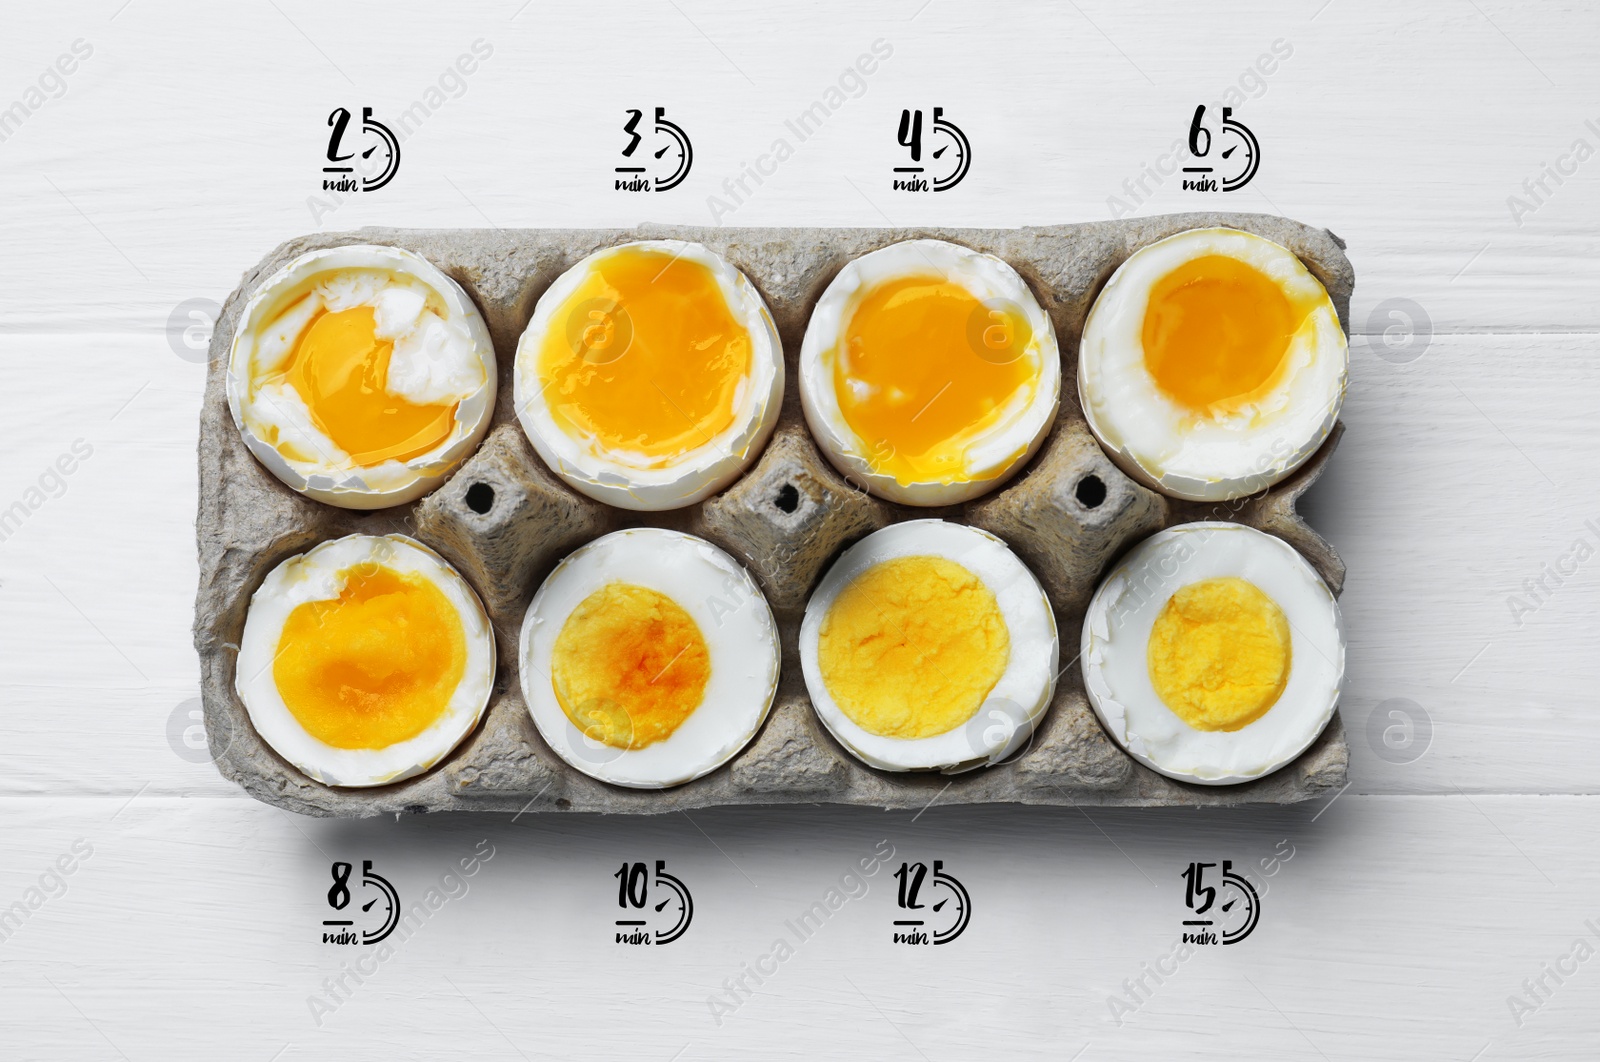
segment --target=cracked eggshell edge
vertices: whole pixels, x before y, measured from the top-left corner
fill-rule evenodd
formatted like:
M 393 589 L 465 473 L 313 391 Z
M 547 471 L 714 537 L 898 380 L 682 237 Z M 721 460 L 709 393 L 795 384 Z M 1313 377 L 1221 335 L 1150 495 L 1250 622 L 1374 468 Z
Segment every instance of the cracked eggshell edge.
M 594 500 L 629 511 L 666 511 L 695 504 L 730 485 L 757 459 L 778 424 L 786 378 L 782 344 L 768 306 L 748 278 L 721 256 L 700 244 L 677 240 L 628 241 L 592 253 L 562 273 L 540 297 L 531 318 L 518 341 L 513 373 L 514 407 L 520 425 L 539 458 L 569 486 Z M 557 309 L 578 289 L 593 263 L 626 249 L 643 248 L 694 261 L 711 270 L 730 308 L 751 333 L 753 371 L 746 411 L 725 433 L 692 451 L 672 469 L 630 469 L 627 479 L 557 425 L 542 401 L 536 366 L 539 350 Z M 759 318 L 761 328 L 749 328 Z
M 1182 534 L 1211 527 L 1256 529 L 1224 521 L 1201 521 L 1171 526 L 1144 539 L 1102 580 L 1086 610 L 1081 630 L 1079 658 L 1085 689 L 1091 707 L 1109 737 L 1125 752 L 1142 765 L 1163 776 L 1181 782 L 1209 786 L 1228 786 L 1255 781 L 1270 775 L 1295 761 L 1322 735 L 1334 715 L 1343 689 L 1347 642 L 1341 611 L 1331 590 L 1300 553 L 1284 541 L 1264 532 L 1257 532 L 1289 553 L 1328 594 L 1334 628 L 1338 633 L 1339 661 L 1336 679 L 1327 703 L 1319 712 L 1320 719 L 1305 741 L 1264 769 L 1253 773 L 1205 777 L 1164 768 L 1152 759 L 1139 736 L 1128 734 L 1126 708 L 1112 695 L 1098 665 L 1095 639 L 1108 640 L 1107 613 L 1123 590 L 1126 573 L 1144 548 L 1166 542 Z
M 976 499 L 1006 483 L 1024 469 L 1052 431 L 1059 411 L 1061 383 L 1060 351 L 1054 327 L 1023 278 L 1004 259 L 943 240 L 922 239 L 890 244 L 852 260 L 838 273 L 812 307 L 798 362 L 803 415 L 812 435 L 829 461 L 852 485 L 891 502 L 912 506 L 938 506 L 959 504 Z M 836 346 L 838 331 L 863 294 L 882 279 L 863 275 L 872 268 L 871 258 L 885 250 L 931 244 L 936 255 L 969 265 L 989 280 L 991 290 L 1014 283 L 1028 297 L 1023 309 L 1039 342 L 1040 364 L 1039 388 L 1050 393 L 1048 406 L 1035 398 L 1009 430 L 1032 432 L 1031 441 L 1017 457 L 986 469 L 964 483 L 922 482 L 902 484 L 894 476 L 874 471 L 869 461 L 858 452 L 862 446 L 844 424 L 825 356 Z M 838 318 L 825 336 L 819 328 L 818 310 L 833 301 L 840 302 Z M 961 284 L 962 277 L 945 277 Z
M 269 732 L 288 726 L 299 726 L 274 688 L 270 704 L 252 704 L 240 682 L 247 653 L 242 648 L 236 659 L 232 687 L 263 744 L 305 776 L 321 784 L 342 789 L 360 789 L 389 785 L 425 774 L 450 755 L 477 729 L 493 698 L 495 680 L 498 670 L 498 646 L 487 612 L 475 590 L 452 565 L 427 545 L 403 534 L 375 536 L 356 533 L 324 541 L 299 554 L 285 559 L 272 569 L 251 597 L 246 617 L 246 632 L 259 595 L 293 575 L 290 566 L 319 551 L 338 549 L 339 544 L 364 539 L 381 539 L 416 551 L 456 592 L 454 600 L 469 640 L 477 643 L 483 679 L 484 697 L 472 712 L 451 712 L 402 745 L 413 742 L 419 749 L 434 745 L 436 752 L 423 752 L 415 762 L 397 771 L 340 776 L 291 756 L 267 738 Z M 322 743 L 301 728 L 299 736 L 327 751 L 332 759 L 361 761 L 380 757 L 388 749 L 336 749 Z M 242 634 L 241 645 L 250 644 Z
M 1036 577 L 999 537 L 976 527 L 934 519 L 922 519 L 891 525 L 851 547 L 831 566 L 808 602 L 798 637 L 803 678 L 814 713 L 831 736 L 854 757 L 871 767 L 888 772 L 936 772 L 952 775 L 995 765 L 1017 753 L 1030 739 L 1053 702 L 1059 675 L 1059 634 L 1052 605 Z M 911 530 L 919 526 L 937 525 L 935 531 L 953 540 L 972 535 L 1000 549 L 1008 566 L 1027 578 L 1028 587 L 1036 594 L 1050 633 L 1050 655 L 1046 682 L 1041 694 L 1025 709 L 1018 703 L 1023 718 L 1010 718 L 1011 728 L 1004 741 L 981 749 L 972 739 L 971 727 L 994 720 L 988 696 L 971 719 L 954 729 L 924 738 L 896 740 L 869 733 L 847 717 L 826 687 L 818 657 L 818 643 L 826 609 L 848 584 L 878 562 L 924 552 L 924 541 Z M 869 746 L 888 742 L 896 753 L 906 753 L 899 763 L 869 752 Z M 887 534 L 890 538 L 907 537 L 907 543 L 884 546 L 884 539 L 862 551 L 861 547 L 875 537 Z M 1019 592 L 1015 608 L 1025 607 Z
M 248 449 L 275 477 L 296 492 L 328 505 L 357 510 L 381 509 L 413 501 L 440 486 L 479 445 L 490 427 L 499 377 L 493 344 L 478 308 L 460 285 L 420 255 L 400 248 L 377 245 L 352 244 L 306 252 L 275 272 L 253 293 L 240 316 L 231 346 L 225 382 L 228 405 L 235 426 Z M 303 471 L 270 444 L 245 427 L 242 398 L 249 390 L 255 335 L 282 310 L 276 300 L 319 273 L 352 268 L 386 268 L 418 278 L 440 294 L 455 318 L 465 323 L 485 371 L 485 384 L 457 404 L 455 427 L 450 437 L 433 451 L 405 462 L 386 462 L 383 479 L 397 477 L 401 481 L 387 486 L 370 484 L 362 469 L 335 473 Z

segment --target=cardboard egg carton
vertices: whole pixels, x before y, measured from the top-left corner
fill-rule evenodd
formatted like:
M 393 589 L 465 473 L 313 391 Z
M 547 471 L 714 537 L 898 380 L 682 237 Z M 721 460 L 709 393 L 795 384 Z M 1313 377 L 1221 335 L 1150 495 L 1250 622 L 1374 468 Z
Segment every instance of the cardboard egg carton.
M 1209 788 L 1170 780 L 1132 761 L 1102 730 L 1086 700 L 1076 656 L 1083 613 L 1099 578 L 1126 548 L 1164 526 L 1200 519 L 1232 519 L 1277 535 L 1298 549 L 1338 594 L 1345 570 L 1335 551 L 1296 515 L 1295 501 L 1323 470 L 1343 425 L 1297 474 L 1263 494 L 1231 503 L 1184 504 L 1133 483 L 1105 456 L 1083 420 L 1076 393 L 1076 356 L 1082 327 L 1095 296 L 1121 262 L 1139 247 L 1185 229 L 1228 224 L 1290 247 L 1327 288 L 1347 333 L 1353 270 L 1336 235 L 1292 221 L 1261 215 L 1199 213 L 1011 230 L 641 227 L 629 230 L 368 230 L 303 236 L 286 242 L 249 270 L 225 306 L 213 337 L 200 431 L 199 582 L 195 628 L 210 751 L 220 771 L 260 800 L 296 812 L 331 817 L 448 810 L 658 813 L 722 805 L 828 802 L 894 808 L 971 803 L 1167 806 L 1297 802 L 1332 793 L 1347 782 L 1348 747 L 1339 715 L 1299 759 L 1261 781 Z M 642 513 L 613 509 L 570 490 L 533 453 L 512 410 L 515 346 L 539 296 L 560 273 L 596 249 L 629 240 L 662 238 L 703 242 L 745 273 L 767 301 L 783 343 L 788 374 L 779 428 L 749 472 L 722 494 L 676 512 Z M 460 283 L 477 304 L 493 337 L 500 377 L 493 427 L 483 444 L 439 490 L 410 505 L 364 513 L 325 506 L 289 491 L 250 455 L 231 420 L 223 390 L 228 351 L 248 296 L 277 268 L 305 251 L 347 243 L 393 244 L 420 253 Z M 796 358 L 814 301 L 846 261 L 887 244 L 917 237 L 945 239 L 997 255 L 1018 270 L 1052 319 L 1064 359 L 1060 415 L 1052 433 L 1025 470 L 999 490 L 963 506 L 917 509 L 889 504 L 853 488 L 829 465 L 809 436 L 800 408 Z M 528 601 L 561 556 L 608 531 L 640 524 L 678 529 L 710 539 L 748 567 L 769 599 L 782 637 L 782 677 L 771 715 L 750 745 L 721 769 L 686 785 L 652 792 L 611 787 L 568 767 L 542 742 L 519 693 L 517 637 Z M 1025 751 L 1001 766 L 954 775 L 881 772 L 859 763 L 827 734 L 812 712 L 798 663 L 797 634 L 806 599 L 828 564 L 847 545 L 892 522 L 923 516 L 971 523 L 1003 538 L 1039 577 L 1057 613 L 1063 668 L 1053 703 Z M 428 773 L 390 786 L 342 791 L 315 783 L 275 754 L 257 735 L 234 688 L 235 659 L 250 596 L 273 566 L 325 539 L 353 533 L 406 533 L 437 549 L 478 589 L 495 628 L 500 659 L 491 703 L 479 728 Z

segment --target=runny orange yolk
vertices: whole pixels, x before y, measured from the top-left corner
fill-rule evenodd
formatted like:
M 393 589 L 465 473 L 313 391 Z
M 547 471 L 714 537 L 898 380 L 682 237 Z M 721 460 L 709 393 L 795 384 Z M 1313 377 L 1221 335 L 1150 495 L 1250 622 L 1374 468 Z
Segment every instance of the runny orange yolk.
M 317 314 L 298 340 L 286 367 L 288 382 L 307 404 L 313 423 L 358 466 L 369 467 L 390 460 L 405 461 L 429 452 L 445 441 L 453 432 L 456 404 L 416 405 L 386 389 L 393 344 L 377 337 L 374 310 L 367 305 Z M 303 459 L 315 459 L 322 455 L 306 454 Z
M 615 581 L 590 594 L 567 617 L 552 649 L 552 686 L 563 712 L 586 737 L 618 749 L 640 749 L 670 737 L 701 704 L 711 675 L 708 647 L 697 622 L 676 602 L 657 590 Z
M 866 448 L 866 457 L 874 471 L 894 477 L 900 483 L 965 481 L 965 448 L 995 424 L 1018 391 L 1031 388 L 1038 374 L 1036 359 L 1027 356 L 1033 329 L 1014 307 L 984 304 L 963 286 L 937 278 L 911 277 L 888 281 L 869 291 L 860 301 L 846 327 L 833 367 L 834 383 L 842 417 Z
M 1142 326 L 1144 365 L 1162 391 L 1195 413 L 1225 412 L 1269 393 L 1281 381 L 1290 341 L 1320 300 L 1291 298 L 1281 285 L 1248 263 L 1225 255 L 1205 255 L 1184 263 L 1153 284 Z
M 844 714 L 869 733 L 912 740 L 948 732 L 973 717 L 1005 671 L 1009 660 L 1009 631 L 992 590 L 967 568 L 941 556 L 907 556 L 884 561 L 866 570 L 839 593 L 819 629 L 818 665 L 829 693 Z
M 1151 682 L 1161 700 L 1188 725 L 1202 731 L 1236 731 L 1262 717 L 1278 700 L 1287 685 L 1292 661 L 1291 631 L 1285 615 L 1274 600 L 1253 584 L 1237 576 L 1205 579 L 1182 588 L 1169 599 L 1155 621 L 1146 650 Z
M 285 705 L 309 734 L 326 744 L 342 749 L 381 749 L 421 734 L 444 713 L 464 674 L 467 654 L 466 638 L 457 608 L 434 583 L 423 576 L 369 563 L 344 571 L 345 583 L 337 599 L 301 603 L 292 610 L 283 628 L 273 665 L 274 680 Z
M 599 260 L 555 312 L 538 354 L 537 369 L 547 406 L 558 427 L 576 438 L 594 440 L 614 457 L 630 455 L 644 467 L 657 467 L 711 442 L 735 423 L 735 395 L 752 368 L 752 339 L 747 329 L 732 313 L 717 278 L 707 266 L 660 251 L 628 248 Z

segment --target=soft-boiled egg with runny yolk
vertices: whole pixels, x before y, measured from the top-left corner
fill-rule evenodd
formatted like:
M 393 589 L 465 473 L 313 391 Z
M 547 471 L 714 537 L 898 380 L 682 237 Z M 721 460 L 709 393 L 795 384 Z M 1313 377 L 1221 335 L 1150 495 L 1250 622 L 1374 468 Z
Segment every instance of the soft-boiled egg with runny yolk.
M 483 319 L 460 286 L 420 256 L 395 247 L 349 245 L 310 252 L 283 266 L 256 291 L 244 309 L 232 345 L 226 386 L 231 412 L 248 447 L 271 472 L 292 488 L 325 503 L 369 510 L 411 501 L 440 484 L 476 446 L 488 428 L 496 387 L 495 355 Z
M 894 244 L 850 261 L 830 283 L 811 314 L 800 354 L 802 404 L 808 424 L 829 460 L 852 482 L 888 500 L 913 505 L 948 505 L 972 499 L 1004 482 L 1028 461 L 1052 426 L 1059 404 L 1060 364 L 1054 329 L 1021 277 L 1001 259 L 944 241 L 923 239 Z
M 1347 340 L 1328 292 L 1290 250 L 1267 239 L 1235 228 L 1187 230 L 1138 250 L 1119 267 L 1094 302 L 1081 341 L 1078 380 L 1081 403 L 1091 429 L 1120 468 L 1141 483 L 1175 497 L 1199 501 L 1231 500 L 1262 490 L 1293 472 L 1323 445 L 1341 411 L 1348 366 Z
M 1168 777 L 1207 785 L 1252 781 L 1298 757 L 1324 729 L 1336 706 L 1344 669 L 1344 639 L 1338 606 L 1327 585 L 1303 557 L 1284 541 L 1240 524 L 1203 522 L 1173 526 L 1142 542 L 1107 576 L 1093 597 L 1082 628 L 1081 661 L 1089 700 L 1109 735 L 1138 760 Z
M 729 485 L 757 456 L 777 423 L 785 377 L 781 346 L 767 306 L 745 276 L 718 255 L 700 244 L 668 240 L 628 243 L 593 253 L 562 274 L 540 298 L 516 352 L 515 407 L 526 434 L 544 461 L 572 487 L 602 502 L 630 510 L 664 510 L 690 505 Z
M 235 686 L 257 732 L 280 755 L 311 778 L 330 786 L 374 786 L 400 781 L 431 768 L 473 730 L 487 705 L 494 679 L 496 657 L 493 635 L 478 596 L 454 569 L 430 549 L 405 536 L 351 535 L 319 545 L 274 567 L 251 598 L 237 660 Z
M 532 719 L 547 744 L 570 765 L 601 781 L 636 789 L 682 784 L 718 768 L 743 749 L 764 722 L 776 692 L 779 670 L 779 639 L 768 604 L 751 576 L 723 551 L 699 538 L 661 528 L 635 528 L 606 535 L 566 557 L 543 583 L 526 613 L 520 640 L 521 685 Z
M 807 607 L 800 631 L 801 667 L 814 708 L 829 732 L 864 763 L 887 770 L 966 770 L 999 762 L 1022 748 L 1051 701 L 1057 672 L 1058 639 L 1052 609 L 1036 578 L 998 538 L 976 528 L 935 519 L 898 523 L 868 536 L 845 552 L 823 578 Z

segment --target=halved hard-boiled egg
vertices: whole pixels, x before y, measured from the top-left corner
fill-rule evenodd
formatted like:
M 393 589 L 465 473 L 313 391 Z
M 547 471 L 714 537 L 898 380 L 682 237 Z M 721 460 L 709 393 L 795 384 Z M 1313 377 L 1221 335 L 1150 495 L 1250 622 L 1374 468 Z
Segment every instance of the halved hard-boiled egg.
M 911 505 L 948 505 L 971 499 L 1004 482 L 1028 461 L 1052 426 L 1059 404 L 1060 364 L 1054 329 L 1021 277 L 1001 259 L 944 241 L 920 239 L 884 247 L 852 261 L 830 283 L 811 314 L 800 354 L 801 397 L 807 422 L 827 457 L 849 480 L 888 500 Z
M 1136 759 L 1167 777 L 1214 786 L 1249 781 L 1275 771 L 1301 754 L 1323 730 L 1334 712 L 1342 683 L 1345 649 L 1340 612 L 1332 592 L 1308 562 L 1283 540 L 1237 523 L 1200 522 L 1173 526 L 1143 541 L 1107 576 L 1092 599 L 1081 632 L 1081 660 L 1088 698 L 1109 735 Z
M 250 451 L 289 487 L 323 502 L 353 509 L 371 509 L 411 501 L 439 485 L 477 445 L 488 428 L 496 390 L 496 364 L 492 343 L 479 312 L 459 285 L 419 255 L 394 247 L 352 245 L 307 252 L 278 270 L 256 291 L 243 310 L 231 349 L 226 389 L 231 413 Z
M 514 388 L 517 414 L 530 441 L 547 465 L 578 491 L 608 504 L 631 510 L 666 510 L 692 504 L 729 485 L 757 456 L 777 423 L 785 375 L 780 341 L 766 305 L 745 276 L 714 252 L 699 244 L 665 240 L 628 243 L 595 252 L 561 275 L 541 297 L 517 348 Z
M 1053 611 L 1038 581 L 1001 540 L 976 528 L 935 519 L 899 523 L 871 534 L 847 550 L 826 574 L 808 604 L 800 631 L 801 664 L 806 685 L 819 718 L 838 741 L 866 764 L 888 770 L 943 770 L 950 773 L 1000 762 L 1023 747 L 1050 703 L 1057 675 L 1058 641 Z
M 543 583 L 527 611 L 520 639 L 521 685 L 531 716 L 544 740 L 566 763 L 599 780 L 635 789 L 681 785 L 717 769 L 745 747 L 763 723 L 775 696 L 779 672 L 779 639 L 768 604 L 752 577 L 722 550 L 699 538 L 661 528 L 634 528 L 603 536 L 566 557 Z
M 1078 381 L 1081 402 L 1090 427 L 1119 468 L 1139 482 L 1177 498 L 1201 501 L 1227 500 L 1251 494 L 1283 479 L 1317 451 L 1337 420 L 1344 396 L 1348 364 L 1347 340 L 1328 292 L 1290 250 L 1268 239 L 1236 229 L 1214 228 L 1182 232 L 1137 250 L 1117 270 L 1094 302 L 1081 341 Z
M 430 769 L 474 729 L 487 705 L 494 682 L 496 653 L 492 630 L 476 593 L 449 564 L 421 543 L 401 535 L 352 535 L 325 542 L 276 566 L 252 596 L 237 657 L 235 687 L 258 733 L 272 749 L 308 776 L 329 786 L 374 786 L 400 781 Z

